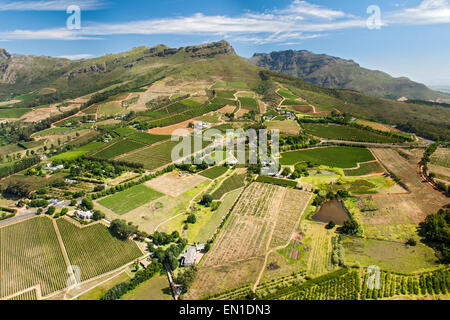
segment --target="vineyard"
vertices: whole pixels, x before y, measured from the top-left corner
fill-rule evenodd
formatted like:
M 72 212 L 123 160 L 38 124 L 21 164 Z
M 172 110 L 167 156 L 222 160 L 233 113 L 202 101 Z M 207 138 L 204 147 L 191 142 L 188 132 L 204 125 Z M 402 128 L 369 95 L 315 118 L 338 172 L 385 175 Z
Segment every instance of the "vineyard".
M 99 159 L 111 159 L 121 155 L 132 151 L 146 146 L 144 144 L 130 140 L 126 139 L 128 140 L 121 140 L 102 150 L 96 153 L 92 154 L 93 157 Z
M 172 162 L 171 155 L 172 150 L 178 143 L 176 142 L 168 141 L 157 145 L 143 149 L 131 154 L 124 157 L 120 160 L 135 163 L 139 163 L 143 165 L 145 169 L 152 170 L 163 166 L 171 162 Z
M 256 291 L 256 299 L 267 300 L 365 300 L 388 299 L 397 296 L 425 296 L 447 295 L 450 289 L 450 269 L 445 269 L 419 274 L 397 274 L 381 271 L 377 274 L 369 273 L 365 270 L 344 268 L 317 278 L 305 281 L 305 274 L 301 272 L 279 278 L 260 284 Z M 246 299 L 251 291 L 251 286 L 243 286 L 238 288 L 222 292 L 208 297 L 209 299 L 226 300 L 239 300 Z M 379 278 L 378 286 L 375 278 Z
M 136 142 L 143 143 L 147 145 L 152 145 L 158 142 L 170 139 L 170 136 L 166 135 L 154 135 L 144 132 L 138 132 L 128 137 L 128 139 Z
M 371 174 L 376 173 L 383 173 L 384 171 L 383 167 L 376 161 L 373 162 L 361 163 L 358 169 L 348 169 L 344 170 L 345 175 L 348 176 L 362 176 Z
M 319 165 L 326 165 L 331 167 L 346 168 L 355 168 L 359 162 L 366 162 L 375 160 L 371 152 L 367 148 L 349 147 L 326 147 L 322 148 L 317 148 L 281 153 L 282 158 L 280 160 L 281 165 L 294 165 L 301 162 L 310 162 Z
M 332 124 L 306 123 L 301 124 L 307 133 L 317 137 L 328 139 L 347 141 L 367 142 L 376 143 L 399 143 L 404 140 L 394 136 L 392 136 L 379 134 L 379 133 L 366 130 L 359 128 L 348 126 Z
M 226 172 L 229 170 L 225 167 L 221 166 L 214 166 L 199 173 L 199 175 L 203 176 L 210 179 L 215 179 L 221 176 Z
M 259 112 L 258 107 L 258 102 L 254 99 L 253 98 L 241 97 L 239 99 L 242 108 L 250 111 L 254 111 L 258 113 Z
M 40 284 L 42 292 L 44 296 L 64 288 L 68 279 L 67 268 L 57 237 L 52 221 L 45 217 L 39 217 L 1 228 L 0 229 L 0 297 L 4 297 Z
M 142 256 L 140 249 L 131 240 L 120 240 L 112 236 L 106 227 L 101 224 L 97 224 L 84 228 L 80 228 L 63 218 L 56 221 L 66 248 L 69 259 L 72 265 L 77 265 L 80 269 L 80 275 L 81 281 L 89 279 L 118 268 Z
M 203 264 L 207 266 L 219 265 L 230 262 L 264 255 L 266 251 L 266 245 L 269 240 L 269 236 L 276 223 L 280 204 L 285 194 L 285 189 L 273 185 L 257 183 L 253 183 L 244 192 L 231 213 L 229 218 L 211 250 L 205 257 Z
M 245 180 L 246 174 L 239 174 L 235 173 L 230 177 L 223 181 L 223 182 L 212 194 L 213 198 L 216 200 L 221 199 L 223 195 L 229 192 L 244 186 L 245 184 Z

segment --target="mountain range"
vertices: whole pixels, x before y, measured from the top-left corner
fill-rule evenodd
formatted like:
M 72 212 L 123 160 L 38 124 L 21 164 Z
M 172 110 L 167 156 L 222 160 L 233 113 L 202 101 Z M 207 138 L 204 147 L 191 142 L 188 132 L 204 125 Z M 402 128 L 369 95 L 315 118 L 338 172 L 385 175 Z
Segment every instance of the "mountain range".
M 304 50 L 297 51 L 293 50 L 288 50 L 269 53 L 256 53 L 248 60 L 256 65 L 274 71 L 276 71 L 295 76 L 318 86 L 330 88 L 349 89 L 366 93 L 378 97 L 397 99 L 406 98 L 416 100 L 431 100 L 435 101 L 444 100 L 449 100 L 450 96 L 441 92 L 434 91 L 422 84 L 412 81 L 405 77 L 395 78 L 384 72 L 366 69 L 361 66 L 352 60 L 348 60 L 323 54 L 317 54 Z
M 294 76 L 264 69 L 254 64 L 259 57 L 260 61 L 281 61 L 257 56 L 250 60 L 239 56 L 226 40 L 194 46 L 176 48 L 160 45 L 152 47 L 142 46 L 122 53 L 105 55 L 97 58 L 74 61 L 62 58 L 55 58 L 44 56 L 31 56 L 12 54 L 0 49 L 0 101 L 5 109 L 9 101 L 15 101 L 10 107 L 17 108 L 27 108 L 56 103 L 64 103 L 65 101 L 90 94 L 101 93 L 105 96 L 146 87 L 161 79 L 169 79 L 174 83 L 208 83 L 212 85 L 218 81 L 228 81 L 239 82 L 260 95 L 261 100 L 268 105 L 278 105 L 280 97 L 274 92 L 282 85 L 318 108 L 325 110 L 339 110 L 364 119 L 378 121 L 411 131 L 430 139 L 446 139 L 450 137 L 450 129 L 447 122 L 450 117 L 450 108 L 438 104 L 422 103 L 418 101 L 407 103 L 379 97 L 346 88 L 333 88 L 342 76 L 336 71 L 336 75 L 320 82 L 321 87 Z M 325 70 L 355 70 L 351 77 L 371 80 L 371 73 L 353 63 L 324 56 L 316 62 L 311 62 L 308 68 L 310 74 L 321 73 Z M 394 98 L 404 96 L 418 99 L 426 99 L 419 93 L 446 96 L 440 93 L 436 93 L 421 85 L 408 82 Z M 280 70 L 286 72 L 290 63 L 286 62 L 286 67 L 280 66 Z M 407 87 L 412 92 L 419 91 L 414 95 L 407 95 Z M 379 83 L 381 78 L 373 75 L 373 81 Z M 325 66 L 325 61 L 330 61 L 329 66 Z M 292 50 L 290 57 L 296 56 Z

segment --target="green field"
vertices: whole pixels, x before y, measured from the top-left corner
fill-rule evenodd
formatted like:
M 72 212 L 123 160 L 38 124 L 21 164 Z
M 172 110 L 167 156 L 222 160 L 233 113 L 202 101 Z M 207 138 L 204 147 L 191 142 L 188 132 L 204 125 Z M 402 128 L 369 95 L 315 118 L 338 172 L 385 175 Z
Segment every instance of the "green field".
M 216 91 L 216 97 L 221 98 L 229 99 L 233 99 L 235 98 L 234 95 L 236 92 L 237 91 L 229 90 L 222 90 L 220 91 Z
M 85 154 L 89 152 L 86 151 L 69 151 L 52 157 L 48 159 L 51 161 L 58 160 L 64 160 L 69 161 L 77 159 L 81 157 Z
M 349 147 L 325 147 L 323 148 L 318 148 L 294 151 L 281 153 L 280 163 L 283 165 L 295 165 L 296 163 L 309 161 L 318 165 L 324 165 L 332 167 L 347 168 L 351 168 L 356 167 L 358 162 L 365 162 L 375 160 L 371 152 L 367 148 Z
M 0 155 L 5 155 L 13 153 L 18 153 L 16 152 L 24 151 L 24 149 L 16 144 L 10 144 L 8 145 L 7 145 L 0 147 Z
M 43 296 L 62 289 L 66 286 L 67 276 L 67 269 L 52 221 L 46 217 L 39 217 L 0 228 L 0 298 L 8 296 L 36 285 L 40 284 Z
M 121 240 L 112 236 L 108 229 L 102 224 L 95 224 L 91 226 L 83 228 L 79 228 L 75 224 L 64 219 L 64 218 L 57 219 L 57 224 L 71 264 L 79 267 L 81 281 L 83 281 L 116 269 L 142 256 L 142 252 L 134 242 L 130 240 Z
M 219 187 L 219 188 L 212 193 L 213 198 L 216 200 L 221 199 L 223 195 L 229 192 L 244 186 L 245 184 L 245 180 L 246 174 L 233 174 L 232 176 L 223 181 L 223 182 Z
M 309 105 L 309 103 L 305 101 L 296 100 L 292 99 L 287 99 L 283 101 L 282 105 L 292 106 L 299 105 Z
M 166 275 L 158 275 L 148 280 L 141 284 L 135 289 L 127 293 L 121 297 L 121 300 L 173 300 L 172 291 Z
M 179 102 L 187 106 L 192 107 L 200 106 L 202 104 L 198 102 L 190 99 L 186 99 Z
M 147 148 L 139 151 L 130 155 L 124 157 L 122 160 L 127 161 L 134 163 L 139 163 L 143 165 L 145 169 L 152 170 L 156 169 L 165 165 L 173 161 L 171 159 L 171 155 L 172 149 L 179 143 L 177 142 L 168 141 L 158 145 Z
M 226 172 L 228 171 L 228 168 L 221 166 L 214 166 L 199 173 L 199 175 L 203 176 L 210 179 L 215 179 L 221 176 Z
M 291 187 L 295 188 L 297 185 L 297 181 L 290 180 L 286 179 L 281 179 L 268 176 L 259 176 L 256 180 L 257 182 L 261 182 L 266 183 L 278 185 L 285 187 Z
M 244 82 L 233 82 L 223 81 L 219 81 L 212 87 L 213 89 L 218 88 L 224 88 L 239 89 L 243 89 L 248 88 L 247 84 Z
M 344 170 L 345 175 L 348 176 L 359 176 L 370 175 L 368 174 L 383 172 L 384 170 L 382 166 L 377 162 L 371 162 L 367 163 L 364 163 L 360 164 L 360 168 L 356 169 L 348 169 Z
M 125 140 L 121 140 L 102 150 L 97 153 L 93 154 L 92 156 L 99 159 L 111 159 L 118 156 L 132 151 L 140 148 L 145 147 L 145 144 L 131 140 L 127 139 Z
M 113 131 L 116 133 L 120 136 L 123 137 L 128 136 L 132 134 L 136 133 L 138 132 L 134 129 L 130 127 L 122 127 L 115 130 Z
M 16 119 L 21 117 L 25 114 L 33 110 L 30 108 L 6 108 L 4 109 L 0 109 L 0 118 L 12 118 Z
M 259 109 L 258 104 L 256 100 L 252 98 L 240 97 L 239 100 L 241 103 L 241 107 L 244 109 L 251 111 L 259 112 Z
M 304 123 L 302 126 L 308 134 L 318 137 L 327 139 L 347 141 L 369 142 L 376 143 L 398 143 L 404 141 L 397 137 L 391 136 L 387 136 L 370 131 L 358 128 L 348 126 L 332 124 L 325 124 Z
M 144 132 L 138 132 L 128 137 L 128 139 L 149 145 L 151 145 L 161 141 L 167 140 L 171 138 L 171 136 L 167 135 L 155 135 Z
M 286 89 L 279 89 L 278 92 L 278 94 L 287 99 L 295 100 L 299 98 L 290 91 Z
M 225 217 L 229 212 L 243 189 L 236 189 L 226 194 L 223 199 L 218 209 L 209 214 L 205 219 L 207 221 L 203 222 L 203 217 L 198 217 L 196 224 L 189 228 L 188 233 L 189 235 L 197 233 L 193 238 L 193 242 L 198 243 L 205 243 L 211 239 L 216 232 Z M 197 229 L 197 224 L 201 227 Z M 188 238 L 191 240 L 191 237 Z
M 434 250 L 420 243 L 413 247 L 407 246 L 403 243 L 369 239 L 344 237 L 343 243 L 345 254 L 345 262 L 350 265 L 358 263 L 363 267 L 371 265 L 376 265 L 384 270 L 406 273 L 424 271 L 431 268 L 437 267 L 436 263 L 437 259 L 435 255 Z
M 98 203 L 113 211 L 118 214 L 124 214 L 132 210 L 163 196 L 164 195 L 154 190 L 143 185 L 137 185 L 130 188 L 107 197 L 98 201 Z

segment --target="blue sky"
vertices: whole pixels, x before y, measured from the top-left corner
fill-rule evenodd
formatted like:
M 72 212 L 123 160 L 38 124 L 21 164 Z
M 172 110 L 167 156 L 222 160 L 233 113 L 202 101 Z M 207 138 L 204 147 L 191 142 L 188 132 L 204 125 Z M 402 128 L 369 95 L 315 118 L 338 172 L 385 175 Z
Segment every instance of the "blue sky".
M 72 0 L 0 1 L 0 46 L 13 53 L 85 58 L 124 51 L 140 45 L 151 46 L 162 43 L 172 47 L 177 47 L 224 39 L 230 42 L 241 56 L 250 57 L 253 53 L 292 49 L 303 49 L 354 60 L 364 67 L 386 71 L 395 76 L 404 76 L 431 85 L 450 85 L 450 0 L 288 0 L 159 0 Z M 81 30 L 68 30 L 66 23 L 69 16 L 66 11 L 70 5 L 78 5 L 81 9 Z

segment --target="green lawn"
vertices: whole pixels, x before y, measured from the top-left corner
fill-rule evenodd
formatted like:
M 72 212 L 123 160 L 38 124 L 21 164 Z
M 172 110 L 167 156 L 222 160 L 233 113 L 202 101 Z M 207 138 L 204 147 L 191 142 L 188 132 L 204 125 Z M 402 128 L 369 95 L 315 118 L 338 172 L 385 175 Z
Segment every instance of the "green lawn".
M 199 175 L 203 176 L 210 179 L 215 179 L 219 177 L 229 170 L 228 169 L 228 168 L 221 166 L 214 166 L 199 173 Z
M 281 153 L 280 163 L 283 165 L 295 165 L 296 163 L 310 161 L 315 164 L 322 165 L 326 165 L 331 167 L 348 168 L 356 167 L 358 162 L 365 162 L 375 160 L 372 154 L 367 148 L 349 147 L 325 147 L 323 148 L 318 148 L 301 150 Z
M 106 207 L 110 209 L 118 214 L 124 214 L 132 210 L 163 196 L 161 193 L 145 186 L 146 185 L 137 185 L 126 190 L 122 191 L 98 201 L 101 205 Z
M 375 143 L 398 143 L 404 141 L 397 137 L 384 135 L 374 132 L 362 129 L 349 126 L 332 124 L 328 125 L 329 124 L 313 123 L 303 123 L 302 126 L 308 134 L 318 137 L 328 139 L 348 141 L 370 142 Z

